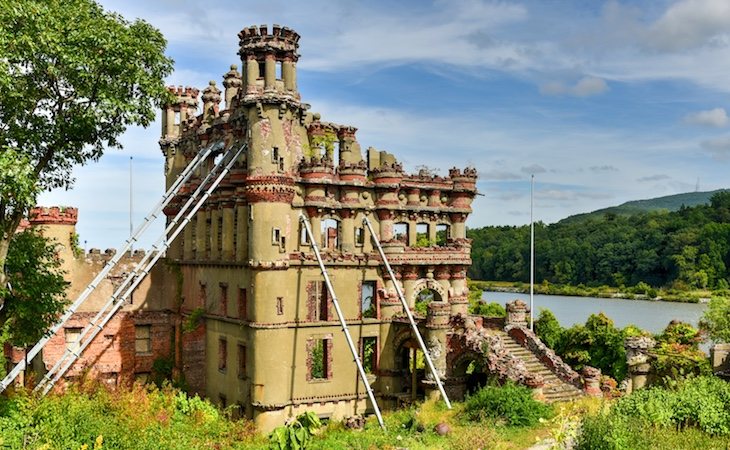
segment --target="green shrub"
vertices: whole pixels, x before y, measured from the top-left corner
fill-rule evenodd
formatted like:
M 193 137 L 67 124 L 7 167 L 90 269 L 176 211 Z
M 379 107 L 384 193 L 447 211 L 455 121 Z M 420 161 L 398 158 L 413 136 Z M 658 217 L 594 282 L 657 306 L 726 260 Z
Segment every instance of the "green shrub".
M 291 450 L 306 449 L 315 433 L 321 428 L 321 422 L 314 412 L 309 411 L 296 417 L 296 419 L 281 427 L 274 429 L 269 438 L 269 450 Z
M 464 413 L 467 419 L 474 421 L 480 421 L 486 419 L 501 419 L 511 426 L 534 426 L 542 418 L 549 417 L 552 413 L 551 407 L 534 399 L 531 389 L 509 382 L 502 386 L 491 385 L 483 388 L 467 398 L 464 405 Z
M 469 313 L 488 317 L 506 317 L 506 311 L 504 307 L 500 304 L 495 302 L 490 302 L 478 301 L 470 304 L 469 309 Z
M 548 309 L 541 308 L 538 318 L 535 323 L 535 332 L 544 343 L 551 349 L 555 349 L 561 340 L 562 336 L 564 330 L 552 312 Z

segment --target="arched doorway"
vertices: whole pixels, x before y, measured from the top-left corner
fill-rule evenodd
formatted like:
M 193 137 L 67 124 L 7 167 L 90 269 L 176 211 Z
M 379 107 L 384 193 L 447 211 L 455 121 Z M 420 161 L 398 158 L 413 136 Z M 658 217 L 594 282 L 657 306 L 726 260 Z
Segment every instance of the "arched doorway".
M 450 365 L 451 371 L 450 377 L 456 379 L 461 379 L 463 383 L 463 395 L 472 394 L 488 384 L 489 380 L 489 374 L 483 362 L 483 357 L 473 352 L 465 352 L 453 359 Z
M 413 305 L 413 310 L 419 314 L 425 316 L 427 312 L 427 307 L 430 302 L 447 302 L 449 294 L 438 282 L 432 279 L 419 279 L 414 284 L 410 295 L 408 299 L 409 305 Z
M 425 391 L 421 385 L 420 381 L 424 379 L 426 369 L 424 356 L 417 342 L 409 331 L 401 334 L 394 343 L 396 360 L 395 366 L 400 375 L 400 391 L 396 394 L 402 404 L 408 404 L 425 397 Z

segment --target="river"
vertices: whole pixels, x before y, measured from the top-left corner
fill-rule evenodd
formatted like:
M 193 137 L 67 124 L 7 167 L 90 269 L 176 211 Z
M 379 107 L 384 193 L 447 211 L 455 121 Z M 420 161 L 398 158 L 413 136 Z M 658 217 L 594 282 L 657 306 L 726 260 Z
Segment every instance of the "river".
M 671 320 L 676 319 L 686 322 L 696 327 L 707 304 L 667 302 L 640 300 L 616 299 L 546 295 L 534 295 L 534 314 L 536 318 L 541 308 L 546 308 L 551 310 L 563 327 L 569 327 L 576 324 L 584 324 L 586 320 L 591 314 L 603 312 L 612 319 L 617 327 L 622 328 L 631 324 L 655 334 L 661 332 Z M 504 305 L 509 301 L 519 298 L 529 304 L 529 294 L 498 292 L 485 291 L 482 297 L 487 302 L 497 302 Z

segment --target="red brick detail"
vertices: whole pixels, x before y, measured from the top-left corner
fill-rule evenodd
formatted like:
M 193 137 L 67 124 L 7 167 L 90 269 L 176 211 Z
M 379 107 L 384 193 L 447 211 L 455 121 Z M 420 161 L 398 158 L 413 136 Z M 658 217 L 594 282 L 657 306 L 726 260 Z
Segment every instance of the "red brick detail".
M 182 337 L 182 357 L 183 365 L 182 370 L 190 392 L 205 396 L 206 376 L 206 343 L 205 334 L 206 336 L 205 322 L 202 321 L 194 330 L 183 332 Z
M 56 207 L 35 207 L 30 210 L 29 215 L 29 220 L 31 225 L 48 225 L 52 224 L 75 225 L 78 219 L 78 209 L 69 207 L 64 208 Z

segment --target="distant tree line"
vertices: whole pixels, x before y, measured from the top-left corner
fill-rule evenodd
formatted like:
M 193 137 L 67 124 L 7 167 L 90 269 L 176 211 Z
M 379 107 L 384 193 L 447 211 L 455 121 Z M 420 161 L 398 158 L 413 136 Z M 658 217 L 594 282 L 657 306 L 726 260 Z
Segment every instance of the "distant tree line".
M 607 214 L 598 219 L 590 218 L 583 221 L 560 222 L 549 225 L 535 223 L 536 283 L 546 281 L 553 283 L 595 286 L 599 285 L 628 286 L 643 282 L 655 287 L 728 289 L 730 285 L 730 192 L 720 192 L 712 196 L 710 204 L 682 208 L 674 212 L 655 212 L 626 216 Z M 473 262 L 469 275 L 472 279 L 502 281 L 529 281 L 529 225 L 521 226 L 493 226 L 467 230 L 467 235 L 473 240 L 471 253 Z

